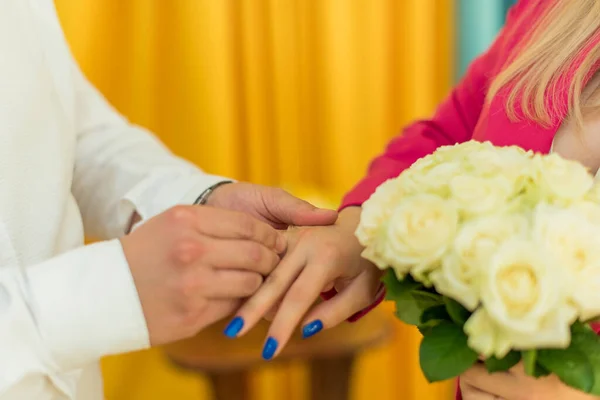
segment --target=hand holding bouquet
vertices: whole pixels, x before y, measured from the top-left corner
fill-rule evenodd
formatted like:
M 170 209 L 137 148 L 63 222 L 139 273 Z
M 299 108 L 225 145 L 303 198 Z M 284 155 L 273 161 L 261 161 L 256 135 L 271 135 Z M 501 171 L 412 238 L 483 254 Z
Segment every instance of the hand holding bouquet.
M 536 155 L 516 147 L 496 147 L 490 144 L 472 141 L 463 144 L 439 148 L 434 154 L 422 158 L 397 178 L 385 182 L 364 205 L 357 236 L 365 248 L 363 255 L 382 269 L 390 269 L 385 279 L 389 299 L 396 303 L 398 318 L 419 328 L 424 336 L 420 350 L 420 363 L 425 376 L 432 382 L 456 377 L 472 366 L 481 355 L 490 372 L 505 371 L 523 360 L 527 374 L 537 377 L 555 373 L 567 385 L 588 393 L 600 394 L 600 341 L 588 323 L 600 316 L 600 189 L 584 166 L 556 155 Z

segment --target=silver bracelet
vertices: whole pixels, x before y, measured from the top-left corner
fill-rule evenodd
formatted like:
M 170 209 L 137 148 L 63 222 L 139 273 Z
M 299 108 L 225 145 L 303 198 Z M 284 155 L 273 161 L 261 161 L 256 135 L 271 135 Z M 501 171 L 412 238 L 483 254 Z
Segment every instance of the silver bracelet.
M 233 181 L 223 181 L 211 186 L 201 193 L 199 197 L 194 201 L 193 205 L 205 205 L 210 195 L 219 187 L 223 185 L 233 183 Z

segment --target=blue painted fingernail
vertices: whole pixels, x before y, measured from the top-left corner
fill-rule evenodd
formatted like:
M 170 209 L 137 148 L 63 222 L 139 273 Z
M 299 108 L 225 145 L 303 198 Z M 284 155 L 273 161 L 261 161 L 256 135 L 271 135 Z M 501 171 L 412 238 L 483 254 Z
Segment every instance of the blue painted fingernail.
M 229 337 L 230 338 L 235 338 L 239 332 L 240 332 L 244 325 L 244 321 L 243 318 L 239 317 L 235 317 L 227 326 L 224 331 L 225 336 Z
M 323 328 L 323 324 L 321 320 L 316 320 L 312 322 L 311 322 L 303 327 L 302 334 L 303 332 L 303 338 L 308 338 L 313 336 L 320 332 Z
M 272 337 L 269 337 L 266 342 L 263 349 L 262 355 L 263 359 L 268 360 L 272 359 L 277 349 L 278 345 L 278 344 L 277 340 Z

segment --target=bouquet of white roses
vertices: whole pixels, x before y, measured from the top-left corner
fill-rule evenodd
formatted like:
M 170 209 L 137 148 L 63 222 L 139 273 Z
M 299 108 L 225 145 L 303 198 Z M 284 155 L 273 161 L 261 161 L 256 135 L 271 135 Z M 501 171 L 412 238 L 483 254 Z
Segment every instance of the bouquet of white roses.
M 361 221 L 356 233 L 365 249 L 363 255 L 382 269 L 390 269 L 384 279 L 389 299 L 396 303 L 398 318 L 419 328 L 424 337 L 420 349 L 420 365 L 427 379 L 432 382 L 456 377 L 472 366 L 482 355 L 489 372 L 505 371 L 522 360 L 528 374 L 535 377 L 554 374 L 568 385 L 586 392 L 600 395 L 600 340 L 588 324 L 600 316 L 600 188 L 584 166 L 556 155 L 539 155 L 514 147 L 496 147 L 491 144 L 472 141 L 463 144 L 439 148 L 434 154 L 422 158 L 397 178 L 384 182 L 363 206 Z

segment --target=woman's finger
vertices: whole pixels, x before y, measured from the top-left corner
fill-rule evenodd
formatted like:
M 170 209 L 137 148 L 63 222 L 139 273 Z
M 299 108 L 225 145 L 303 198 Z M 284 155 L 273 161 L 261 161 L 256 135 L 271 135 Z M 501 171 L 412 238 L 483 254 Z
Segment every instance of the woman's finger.
M 515 375 L 508 372 L 499 372 L 491 374 L 489 373 L 483 364 L 477 364 L 460 376 L 461 384 L 467 384 L 479 390 L 496 396 L 502 398 L 514 398 L 519 395 L 519 382 Z
M 284 257 L 278 266 L 266 279 L 257 292 L 244 303 L 237 313 L 235 317 L 226 328 L 224 332 L 225 335 L 232 338 L 243 335 L 255 325 L 265 315 L 271 310 L 284 295 L 298 276 L 305 264 L 305 257 L 303 253 L 295 251 Z
M 347 285 L 345 289 L 329 300 L 322 303 L 313 308 L 308 315 L 304 318 L 303 330 L 303 337 L 307 338 L 313 336 L 322 330 L 336 326 L 345 321 L 353 315 L 371 305 L 379 296 L 383 295 L 384 288 L 382 286 L 378 275 L 363 272 Z
M 468 384 L 461 381 L 460 387 L 461 391 L 462 399 L 465 400 L 500 400 L 503 399 L 497 396 L 480 390 Z
M 279 301 L 265 314 L 263 318 L 268 321 L 271 322 L 275 317 L 277 313 L 281 303 L 281 301 Z
M 304 316 L 318 298 L 321 292 L 321 288 L 325 285 L 327 277 L 326 271 L 330 270 L 329 266 L 320 264 L 310 264 L 304 270 L 285 295 L 277 313 L 271 324 L 263 350 L 263 358 L 269 360 L 278 355 L 282 348 L 286 345 L 294 331 Z

